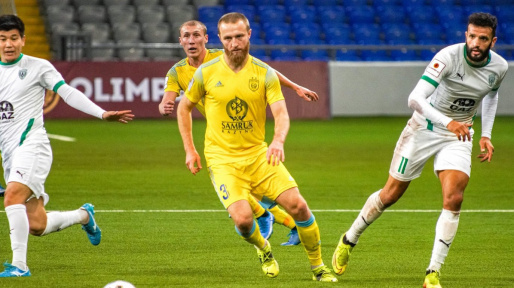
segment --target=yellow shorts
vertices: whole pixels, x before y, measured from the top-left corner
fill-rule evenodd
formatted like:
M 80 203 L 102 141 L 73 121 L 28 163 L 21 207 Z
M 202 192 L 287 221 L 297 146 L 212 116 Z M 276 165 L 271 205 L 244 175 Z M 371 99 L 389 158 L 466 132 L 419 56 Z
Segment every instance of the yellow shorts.
M 273 166 L 267 163 L 266 152 L 257 156 L 240 162 L 224 164 L 216 164 L 208 167 L 211 180 L 221 202 L 226 209 L 233 203 L 240 200 L 247 200 L 251 193 L 259 199 L 274 201 L 281 193 L 291 188 L 297 187 L 298 185 L 282 163 L 277 166 Z

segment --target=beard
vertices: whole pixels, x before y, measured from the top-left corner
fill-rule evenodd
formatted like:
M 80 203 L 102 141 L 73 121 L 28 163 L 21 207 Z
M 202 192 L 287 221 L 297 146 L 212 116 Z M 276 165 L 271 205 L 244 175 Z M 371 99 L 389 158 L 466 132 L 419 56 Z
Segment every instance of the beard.
M 245 47 L 244 47 L 236 53 L 229 51 L 225 46 L 225 53 L 230 61 L 236 66 L 240 66 L 246 58 L 249 52 L 249 42 L 248 42 Z
M 469 59 L 474 62 L 479 62 L 477 63 L 484 61 L 488 56 L 491 48 L 492 42 L 485 50 L 481 50 L 478 47 L 472 49 L 469 48 L 469 45 L 466 45 L 466 54 Z M 479 51 L 481 53 L 477 56 L 473 56 L 472 54 L 472 50 L 474 49 L 475 51 Z

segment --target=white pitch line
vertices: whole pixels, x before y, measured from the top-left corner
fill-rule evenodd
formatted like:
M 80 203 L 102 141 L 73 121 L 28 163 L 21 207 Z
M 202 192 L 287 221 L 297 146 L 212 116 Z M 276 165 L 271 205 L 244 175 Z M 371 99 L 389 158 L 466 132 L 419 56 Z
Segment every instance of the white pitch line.
M 95 212 L 108 213 L 215 213 L 228 212 L 225 210 L 207 210 L 209 209 L 201 210 L 137 210 L 124 210 L 119 209 L 115 210 L 95 210 Z M 489 210 L 461 210 L 462 213 L 514 213 L 514 210 L 504 209 L 493 209 Z M 384 212 L 395 213 L 440 213 L 442 210 L 421 210 L 407 209 L 405 210 L 387 210 Z M 311 210 L 314 212 L 318 212 L 322 213 L 326 212 L 331 213 L 357 213 L 361 210 L 351 209 L 329 209 L 323 210 L 319 210 Z M 4 213 L 6 212 L 0 209 L 0 213 Z
M 226 210 L 95 210 L 96 212 L 115 213 L 215 213 L 226 212 Z M 493 209 L 489 210 L 461 210 L 462 213 L 514 213 L 514 210 L 500 209 Z M 387 210 L 384 212 L 399 213 L 440 213 L 442 210 L 414 210 Z M 349 213 L 355 213 L 360 212 L 360 210 L 346 209 L 329 209 L 327 210 L 311 210 L 314 212 L 322 212 Z
M 54 139 L 67 142 L 75 142 L 76 140 L 76 138 L 66 136 L 51 134 L 47 133 L 47 135 L 50 139 Z

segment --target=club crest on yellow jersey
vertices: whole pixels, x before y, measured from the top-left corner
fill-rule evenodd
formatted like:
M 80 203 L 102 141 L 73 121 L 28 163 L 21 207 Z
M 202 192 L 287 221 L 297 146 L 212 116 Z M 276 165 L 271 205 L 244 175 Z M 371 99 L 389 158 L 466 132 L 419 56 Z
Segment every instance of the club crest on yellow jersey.
M 249 80 L 249 89 L 254 92 L 258 90 L 259 86 L 259 82 L 257 78 L 253 77 L 250 79 Z

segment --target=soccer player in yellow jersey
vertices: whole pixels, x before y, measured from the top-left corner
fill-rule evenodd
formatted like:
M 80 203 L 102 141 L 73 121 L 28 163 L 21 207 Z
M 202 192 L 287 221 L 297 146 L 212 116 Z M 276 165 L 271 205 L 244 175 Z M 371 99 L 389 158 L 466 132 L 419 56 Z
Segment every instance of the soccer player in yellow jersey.
M 285 159 L 284 144 L 289 128 L 289 117 L 276 72 L 266 64 L 249 55 L 249 41 L 251 34 L 248 19 L 241 13 L 227 13 L 218 21 L 218 34 L 223 45 L 225 53 L 198 68 L 185 94 L 178 107 L 177 118 L 186 153 L 186 165 L 194 175 L 201 170 L 201 159 L 193 143 L 191 112 L 197 103 L 203 100 L 207 122 L 204 151 L 211 180 L 220 200 L 232 217 L 238 233 L 243 239 L 256 247 L 263 271 L 269 277 L 276 277 L 279 272 L 278 264 L 272 255 L 270 243 L 262 237 L 248 201 L 250 194 L 261 196 L 276 202 L 280 205 L 294 218 L 301 241 L 307 253 L 315 281 L 337 282 L 337 278 L 323 262 L 321 256 L 320 235 L 317 223 L 306 202 L 299 192 L 297 184 L 282 163 Z M 268 104 L 275 120 L 275 132 L 269 148 L 264 141 L 265 137 L 266 108 Z
M 206 49 L 206 44 L 208 41 L 207 28 L 201 21 L 191 20 L 182 24 L 179 29 L 180 34 L 179 41 L 188 57 L 183 59 L 174 65 L 168 72 L 166 76 L 166 83 L 164 95 L 159 107 L 160 115 L 167 116 L 171 114 L 175 105 L 175 99 L 179 96 L 181 91 L 185 91 L 196 70 L 200 65 L 209 61 L 219 56 L 223 53 L 223 49 Z M 291 230 L 288 241 L 281 244 L 285 246 L 298 245 L 300 242 L 294 221 L 291 216 L 286 213 L 277 206 L 264 204 L 271 213 L 269 213 L 253 198 L 249 200 L 253 211 L 258 220 L 262 234 L 267 239 L 271 236 L 272 230 L 272 225 L 274 221 L 287 227 Z M 301 97 L 307 101 L 317 101 L 319 97 L 316 93 L 297 84 L 291 81 L 286 77 L 276 71 L 281 84 L 292 89 Z M 203 103 L 197 103 L 196 108 L 204 115 Z

